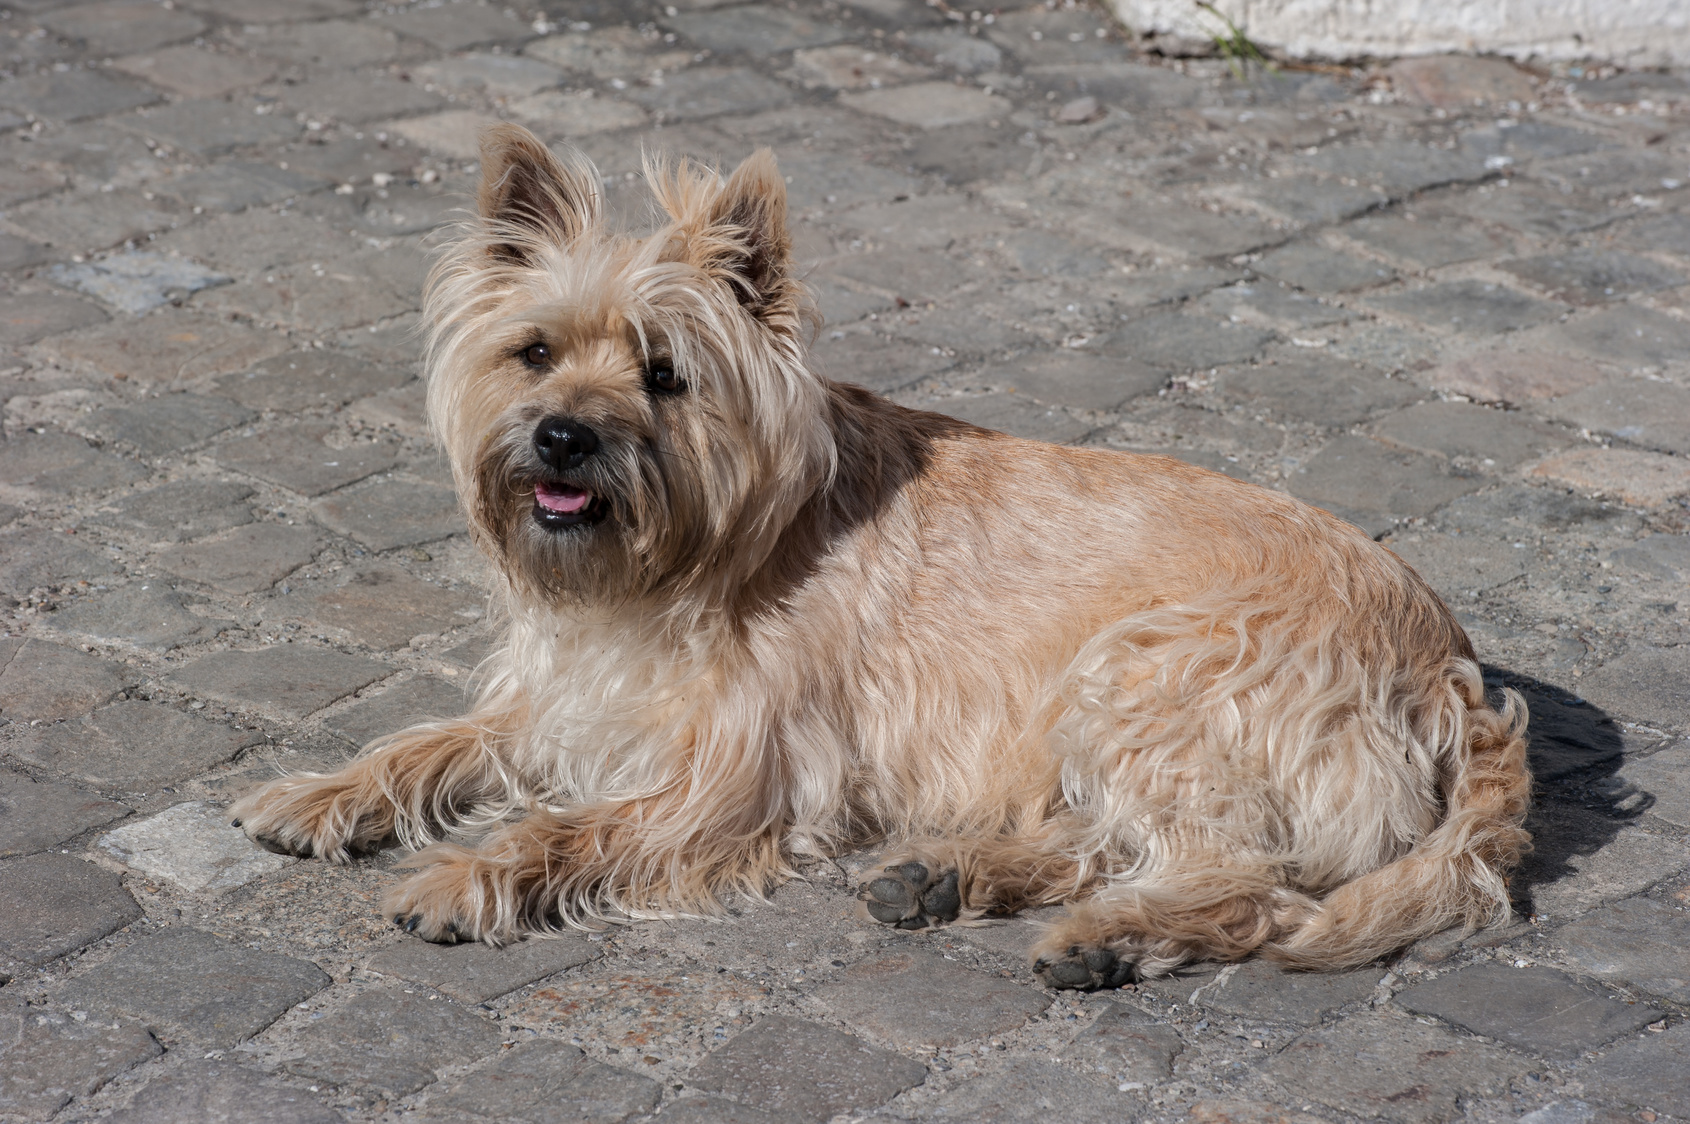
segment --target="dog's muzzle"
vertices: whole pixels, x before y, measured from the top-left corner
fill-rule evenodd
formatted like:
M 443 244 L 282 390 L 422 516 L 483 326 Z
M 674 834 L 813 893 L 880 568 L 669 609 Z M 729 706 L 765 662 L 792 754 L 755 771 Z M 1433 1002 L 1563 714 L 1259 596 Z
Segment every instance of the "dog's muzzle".
M 608 504 L 591 490 L 562 480 L 540 478 L 534 485 L 534 518 L 542 526 L 555 531 L 600 522 L 608 512 Z M 599 449 L 598 436 L 591 427 L 576 419 L 552 415 L 541 422 L 534 433 L 534 448 L 539 460 L 560 475 L 577 469 Z

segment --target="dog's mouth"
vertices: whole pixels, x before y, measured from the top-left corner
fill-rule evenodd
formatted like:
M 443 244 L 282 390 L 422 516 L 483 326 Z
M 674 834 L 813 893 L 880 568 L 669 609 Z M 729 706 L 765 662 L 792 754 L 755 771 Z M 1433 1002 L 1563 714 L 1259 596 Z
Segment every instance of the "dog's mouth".
M 540 480 L 534 483 L 534 518 L 542 526 L 552 531 L 602 522 L 610 510 L 607 501 L 589 490 L 560 482 Z

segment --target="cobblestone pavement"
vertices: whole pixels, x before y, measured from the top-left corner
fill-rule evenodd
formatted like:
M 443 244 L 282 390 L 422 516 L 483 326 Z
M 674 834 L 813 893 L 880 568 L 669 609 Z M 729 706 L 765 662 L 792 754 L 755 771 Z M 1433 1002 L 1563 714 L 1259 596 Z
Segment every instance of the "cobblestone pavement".
M 80 1120 L 823 1121 L 827 1119 L 1025 1121 L 1645 1120 L 1690 1116 L 1690 595 L 1690 85 L 1674 74 L 1530 73 L 1492 61 L 1232 75 L 1223 62 L 1144 55 L 1092 10 L 1009 4 L 985 14 L 912 0 L 653 6 L 641 0 L 547 0 L 545 9 L 434 2 L 369 10 L 356 0 L 0 1 L 0 399 L 0 605 L 0 1119 Z M 496 951 L 423 945 L 382 924 L 375 905 L 399 854 L 338 868 L 255 851 L 221 814 L 232 795 L 281 768 L 333 766 L 366 739 L 424 715 L 453 714 L 482 652 L 483 575 L 424 427 L 413 337 L 427 232 L 465 200 L 479 125 L 514 118 L 595 157 L 617 214 L 640 221 L 642 145 L 730 161 L 770 144 L 791 181 L 799 243 L 827 317 L 817 363 L 908 402 L 1042 439 L 1165 452 L 1338 510 L 1402 554 L 1455 606 L 1499 683 L 1523 690 L 1533 707 L 1537 851 L 1516 883 L 1523 920 L 1500 932 L 1443 935 L 1362 972 L 1296 977 L 1254 963 L 1088 996 L 1042 991 L 1027 971 L 1023 920 L 905 935 L 856 920 L 846 860 L 718 922 L 651 923 Z

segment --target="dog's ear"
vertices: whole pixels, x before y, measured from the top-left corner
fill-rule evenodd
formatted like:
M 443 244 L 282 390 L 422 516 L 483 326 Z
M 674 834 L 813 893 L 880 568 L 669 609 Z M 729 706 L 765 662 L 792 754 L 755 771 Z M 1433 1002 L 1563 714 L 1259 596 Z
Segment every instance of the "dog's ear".
M 522 244 L 530 238 L 563 244 L 574 240 L 599 220 L 601 196 L 597 174 L 585 160 L 569 164 L 558 159 L 534 134 L 519 125 L 504 123 L 486 129 L 481 136 L 481 181 L 478 194 L 478 213 L 496 228 L 524 237 L 494 244 L 494 253 L 518 261 L 528 261 L 533 247 Z
M 726 260 L 717 263 L 731 274 L 741 303 L 756 315 L 773 309 L 787 299 L 791 264 L 788 225 L 786 185 L 770 149 L 760 149 L 741 163 L 725 183 L 710 207 L 709 226 L 717 244 L 726 249 Z

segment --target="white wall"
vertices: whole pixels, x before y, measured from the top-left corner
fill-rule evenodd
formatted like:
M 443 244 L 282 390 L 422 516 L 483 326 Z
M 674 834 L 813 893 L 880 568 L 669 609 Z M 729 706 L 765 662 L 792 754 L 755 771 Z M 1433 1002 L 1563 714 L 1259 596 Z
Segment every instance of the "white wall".
M 1690 65 L 1690 0 L 1215 0 L 1215 7 L 1229 15 L 1254 41 L 1298 57 L 1342 58 L 1464 52 L 1491 53 L 1548 60 L 1596 59 L 1634 66 Z M 1132 30 L 1203 38 L 1218 23 L 1189 0 L 1106 0 Z

